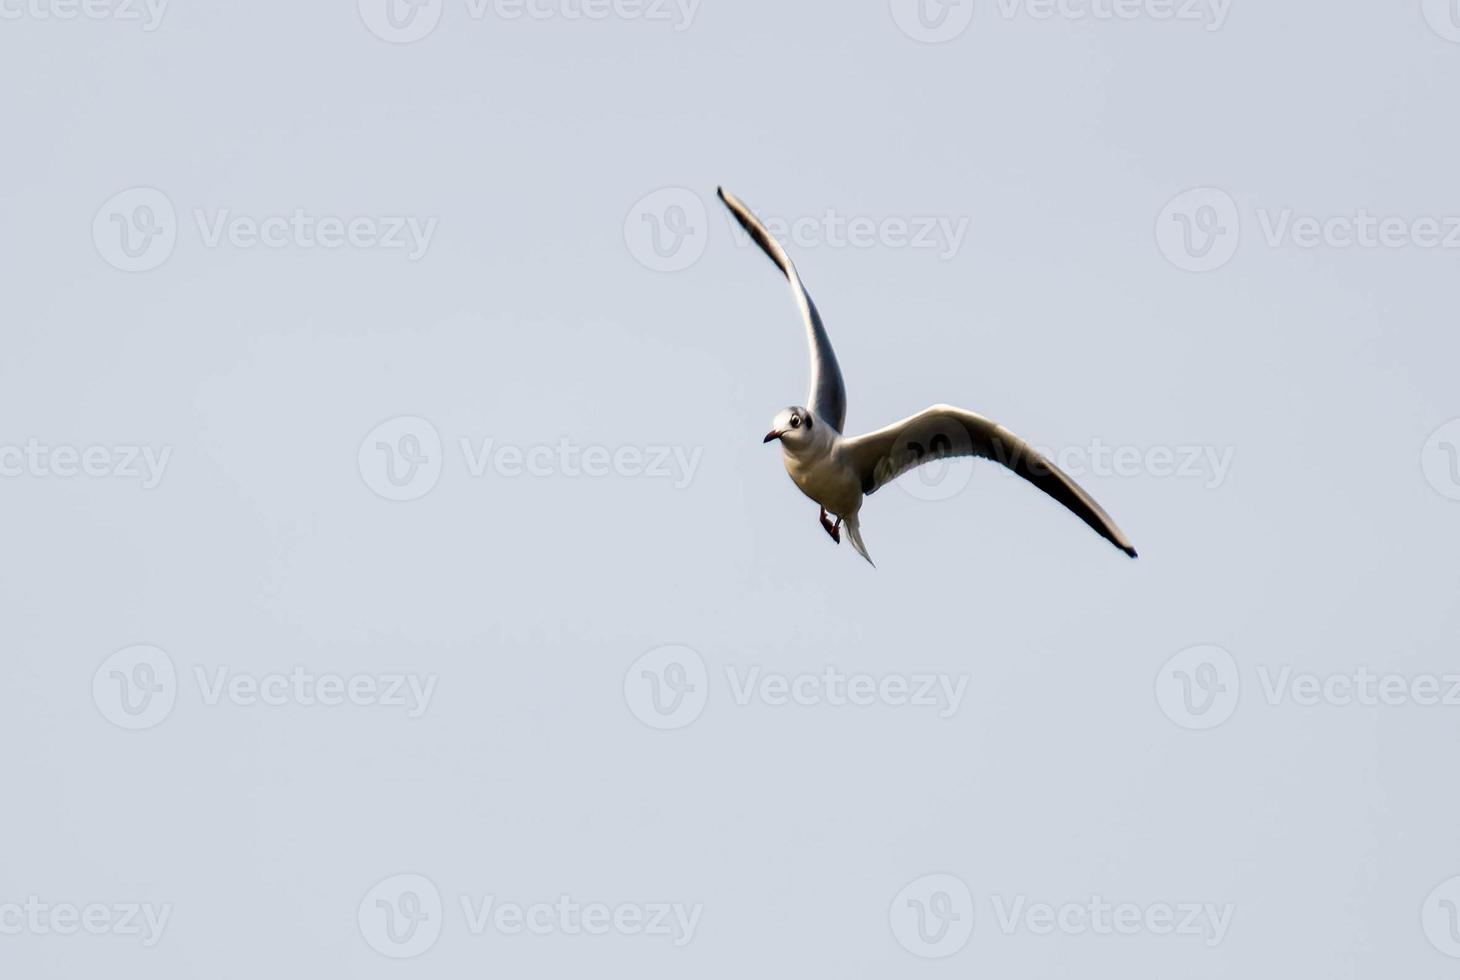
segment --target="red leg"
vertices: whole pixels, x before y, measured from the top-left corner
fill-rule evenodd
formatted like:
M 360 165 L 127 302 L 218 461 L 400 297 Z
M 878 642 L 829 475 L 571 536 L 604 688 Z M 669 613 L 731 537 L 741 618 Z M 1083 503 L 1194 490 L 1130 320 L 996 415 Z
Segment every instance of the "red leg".
M 839 529 L 842 521 L 839 517 L 834 525 L 830 520 L 823 506 L 820 512 L 820 521 L 823 527 L 836 543 L 840 544 L 840 534 Z

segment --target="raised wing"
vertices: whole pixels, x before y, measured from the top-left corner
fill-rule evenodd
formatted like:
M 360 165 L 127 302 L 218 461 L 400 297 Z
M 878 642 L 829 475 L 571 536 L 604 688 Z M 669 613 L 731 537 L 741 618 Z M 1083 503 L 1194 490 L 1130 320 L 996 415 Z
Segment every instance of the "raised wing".
M 807 327 L 811 361 L 811 388 L 807 405 L 819 416 L 840 432 L 845 426 L 846 402 L 845 387 L 838 363 L 817 308 L 802 283 L 794 265 L 783 248 L 744 203 L 720 187 L 717 194 L 740 224 L 781 270 L 788 280 Z
M 977 456 L 1002 464 L 1058 501 L 1106 539 L 1134 559 L 1138 553 L 1104 510 L 1067 475 L 1009 430 L 977 414 L 946 405 L 937 405 L 888 427 L 841 442 L 840 452 L 861 478 L 863 492 L 868 495 L 922 463 L 953 457 Z

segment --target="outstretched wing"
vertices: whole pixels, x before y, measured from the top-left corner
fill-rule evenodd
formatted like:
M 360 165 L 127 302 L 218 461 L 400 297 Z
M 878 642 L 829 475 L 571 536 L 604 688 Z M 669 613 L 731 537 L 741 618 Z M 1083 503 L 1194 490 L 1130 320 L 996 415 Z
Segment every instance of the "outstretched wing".
M 1009 430 L 977 414 L 946 405 L 937 405 L 884 429 L 842 441 L 840 452 L 861 478 L 863 492 L 869 495 L 895 478 L 926 462 L 953 457 L 974 456 L 988 459 L 1005 466 L 1065 506 L 1099 534 L 1133 558 L 1138 554 L 1119 527 L 1077 483 Z
M 807 327 L 811 361 L 811 389 L 808 399 L 808 407 L 840 432 L 845 426 L 846 397 L 844 384 L 837 360 L 817 308 L 804 287 L 794 266 L 783 248 L 744 203 L 720 187 L 717 194 L 740 224 L 781 270 L 788 280 Z

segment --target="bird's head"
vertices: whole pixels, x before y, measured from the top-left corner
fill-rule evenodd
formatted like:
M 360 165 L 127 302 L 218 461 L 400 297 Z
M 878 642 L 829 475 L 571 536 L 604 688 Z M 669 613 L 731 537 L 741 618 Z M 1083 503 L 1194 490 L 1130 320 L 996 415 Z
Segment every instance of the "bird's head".
M 811 412 L 804 407 L 795 406 L 784 409 L 778 413 L 773 420 L 771 429 L 762 441 L 768 443 L 774 440 L 780 440 L 784 447 L 792 450 L 809 447 L 817 438 L 815 421 Z

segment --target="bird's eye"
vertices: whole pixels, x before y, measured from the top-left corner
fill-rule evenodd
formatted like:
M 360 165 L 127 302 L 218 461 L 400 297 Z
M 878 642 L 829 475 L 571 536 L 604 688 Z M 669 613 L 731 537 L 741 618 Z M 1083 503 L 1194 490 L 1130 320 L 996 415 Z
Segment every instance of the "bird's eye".
M 791 427 L 796 428 L 800 426 L 801 422 L 800 418 L 796 416 L 793 416 L 790 421 Z

